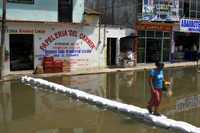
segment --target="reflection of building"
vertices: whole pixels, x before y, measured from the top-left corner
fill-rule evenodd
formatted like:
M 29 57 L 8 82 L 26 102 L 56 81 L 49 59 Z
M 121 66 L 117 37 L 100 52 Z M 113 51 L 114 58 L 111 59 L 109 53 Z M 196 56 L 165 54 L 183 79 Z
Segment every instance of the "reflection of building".
M 30 87 L 17 82 L 7 82 L 1 84 L 0 93 L 0 132 L 7 133 L 12 132 L 16 132 L 41 133 L 64 133 L 68 132 L 73 133 L 89 133 L 104 132 L 111 131 L 106 128 L 109 127 L 115 127 L 112 131 L 117 132 L 122 127 L 121 118 L 114 115 L 109 111 L 103 111 L 95 106 L 90 105 L 80 101 L 72 99 L 60 94 L 56 94 L 45 91 L 39 90 L 35 90 Z M 90 82 L 93 87 L 99 82 L 104 81 L 104 82 L 100 83 L 106 85 L 105 80 L 105 73 L 103 77 L 101 74 L 98 81 L 95 75 L 91 76 L 90 80 L 94 77 L 95 83 Z M 55 82 L 64 82 L 69 79 L 56 78 Z M 137 129 L 139 123 L 134 122 L 133 131 Z M 128 129 L 122 129 L 126 132 L 130 131 L 129 127 Z M 80 77 L 76 77 L 71 79 L 74 80 L 81 78 Z M 84 85 L 83 90 L 87 87 L 88 84 Z M 72 85 L 75 82 L 73 80 Z M 100 87 L 99 85 L 95 87 Z
M 60 82 L 66 86 L 68 86 L 72 88 L 76 88 L 80 89 L 85 92 L 96 95 L 103 97 L 107 96 L 106 95 L 106 78 L 107 78 L 106 74 L 100 74 L 96 75 L 91 75 L 83 76 L 85 75 L 79 76 L 72 76 L 74 77 L 64 76 L 56 79 L 59 79 L 58 83 Z
M 47 92 L 38 91 L 37 94 L 34 89 L 19 83 L 15 82 L 7 82 L 5 83 L 1 83 L 0 94 L 0 132 L 6 133 L 11 132 L 18 132 L 39 133 L 53 133 L 51 132 L 59 133 L 63 133 L 68 132 L 76 133 L 81 131 L 90 130 L 90 132 L 94 132 L 98 129 L 98 125 L 104 120 L 103 113 L 96 108 L 91 106 L 66 97 L 59 94 L 58 95 Z
M 188 97 L 181 99 L 176 102 L 176 111 L 179 112 L 185 111 L 196 108 L 200 107 L 200 95 L 198 96 L 194 96 Z

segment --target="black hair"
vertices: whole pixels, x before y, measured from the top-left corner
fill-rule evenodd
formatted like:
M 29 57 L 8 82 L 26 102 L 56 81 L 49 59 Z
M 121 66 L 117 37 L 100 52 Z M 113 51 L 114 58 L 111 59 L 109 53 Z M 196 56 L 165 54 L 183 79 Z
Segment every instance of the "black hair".
M 159 61 L 156 61 L 155 64 L 157 67 L 162 68 L 164 67 L 164 63 Z

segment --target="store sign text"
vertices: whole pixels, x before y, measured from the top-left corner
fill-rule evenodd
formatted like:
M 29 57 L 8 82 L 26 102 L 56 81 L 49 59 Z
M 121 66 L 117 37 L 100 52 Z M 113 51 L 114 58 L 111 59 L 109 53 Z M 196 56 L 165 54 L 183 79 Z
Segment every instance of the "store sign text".
M 79 56 L 79 54 L 84 54 L 91 53 L 91 50 L 87 49 L 77 49 L 73 50 L 75 49 L 63 50 L 64 49 L 60 50 L 45 50 L 45 55 L 51 55 L 55 57 L 68 57 Z
M 40 29 L 8 29 L 7 32 L 10 33 L 24 33 L 28 34 L 33 33 L 44 33 L 47 31 Z
M 140 19 L 146 21 L 168 21 L 166 22 L 175 21 L 179 21 L 179 0 L 141 0 L 143 1 L 142 14 Z
M 50 35 L 41 43 L 40 48 L 40 49 L 44 50 L 52 43 L 56 40 L 60 38 L 67 37 L 73 37 L 78 38 L 82 40 L 86 43 L 88 44 L 88 45 L 91 49 L 95 48 L 95 44 L 94 43 L 88 36 L 81 32 L 79 33 L 78 31 L 74 30 L 62 30 L 64 31 L 59 31 L 54 33 Z
M 181 31 L 190 32 L 200 32 L 200 20 L 196 20 L 186 19 L 181 19 L 180 25 L 180 29 Z

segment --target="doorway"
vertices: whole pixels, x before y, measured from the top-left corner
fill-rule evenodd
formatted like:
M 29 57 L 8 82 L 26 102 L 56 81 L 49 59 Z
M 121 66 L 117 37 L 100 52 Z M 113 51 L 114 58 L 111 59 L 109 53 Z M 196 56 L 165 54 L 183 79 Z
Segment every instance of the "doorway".
M 137 50 L 138 53 L 137 54 L 138 62 L 141 63 L 152 63 L 158 60 L 163 61 L 161 62 L 166 62 L 170 61 L 170 57 L 171 43 L 171 37 L 172 35 L 170 31 L 169 32 L 155 31 L 139 31 L 139 44 Z
M 147 53 L 146 58 L 147 56 L 146 61 L 147 63 L 151 63 L 157 61 L 157 60 L 161 60 L 161 42 L 162 44 L 161 39 L 147 39 L 147 46 L 146 55 Z
M 188 61 L 194 61 L 198 58 L 195 57 L 197 57 L 197 53 L 199 49 L 199 44 L 200 40 L 199 37 L 200 37 L 199 33 L 189 33 L 185 32 L 187 33 L 181 32 L 175 32 L 175 37 L 174 35 L 175 41 L 175 47 L 174 60 L 175 62 Z
M 107 38 L 107 64 L 108 66 L 112 66 L 116 65 L 116 46 L 117 38 Z
M 24 70 L 33 70 L 34 68 L 34 61 L 33 54 L 34 56 L 33 39 L 33 35 L 31 34 L 10 34 L 10 38 L 9 36 L 10 42 L 10 69 L 11 71 Z

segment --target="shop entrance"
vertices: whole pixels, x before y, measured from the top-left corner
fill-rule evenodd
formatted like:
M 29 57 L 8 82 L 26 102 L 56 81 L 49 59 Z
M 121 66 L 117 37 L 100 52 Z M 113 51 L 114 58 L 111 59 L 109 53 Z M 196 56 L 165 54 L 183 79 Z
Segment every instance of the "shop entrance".
M 34 62 L 33 55 L 34 51 L 33 44 L 33 35 L 31 34 L 11 34 L 9 38 L 10 40 L 10 69 L 11 71 L 22 70 L 33 70 L 34 68 Z
M 170 51 L 171 47 L 171 32 L 153 31 L 139 31 L 139 43 L 137 51 L 138 62 L 141 63 L 152 63 L 158 60 L 162 61 L 163 62 L 168 62 L 169 60 Z
M 181 61 L 193 61 L 197 58 L 196 57 L 198 51 L 199 45 L 199 34 L 197 33 L 190 33 L 176 32 L 175 35 L 175 54 L 174 58 L 176 62 Z
M 107 38 L 107 65 L 110 66 L 116 65 L 116 48 L 117 38 Z
M 147 46 L 146 55 L 147 53 L 146 57 L 146 61 L 147 63 L 151 63 L 157 61 L 157 60 L 161 60 L 161 44 L 162 42 L 161 41 L 163 40 L 159 39 L 147 39 Z

